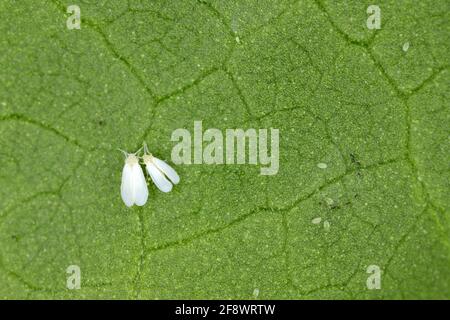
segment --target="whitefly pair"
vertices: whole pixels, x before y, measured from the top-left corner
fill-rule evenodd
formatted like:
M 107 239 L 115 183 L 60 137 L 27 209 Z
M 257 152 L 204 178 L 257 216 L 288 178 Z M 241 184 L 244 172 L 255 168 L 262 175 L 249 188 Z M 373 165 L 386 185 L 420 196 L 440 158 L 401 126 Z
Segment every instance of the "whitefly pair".
M 165 162 L 153 156 L 149 151 L 145 142 L 143 146 L 144 154 L 141 158 L 138 154 L 142 148 L 134 153 L 128 153 L 121 150 L 126 155 L 125 164 L 122 173 L 121 192 L 121 196 L 126 206 L 130 207 L 135 204 L 138 206 L 142 206 L 147 202 L 148 196 L 148 189 L 146 180 L 140 164 L 140 159 L 142 159 L 148 174 L 159 190 L 163 192 L 169 192 L 172 190 L 173 184 L 178 184 L 180 179 L 176 171 Z

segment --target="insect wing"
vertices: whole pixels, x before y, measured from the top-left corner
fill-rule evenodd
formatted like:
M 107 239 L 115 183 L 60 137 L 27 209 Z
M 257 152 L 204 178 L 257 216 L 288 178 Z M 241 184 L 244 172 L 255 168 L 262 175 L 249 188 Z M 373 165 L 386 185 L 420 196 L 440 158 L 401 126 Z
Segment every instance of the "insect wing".
M 166 178 L 160 170 L 152 163 L 147 163 L 146 166 L 148 172 L 152 180 L 158 188 L 159 189 L 164 192 L 170 192 L 172 189 L 172 185 L 170 181 L 166 179 Z
M 121 191 L 121 195 L 122 199 L 126 206 L 131 207 L 134 203 L 134 195 L 132 166 L 128 164 L 125 164 L 123 168 L 122 174 Z
M 140 165 L 136 164 L 137 165 L 133 165 L 132 172 L 133 181 L 134 195 L 134 200 L 135 204 L 139 206 L 143 206 L 147 201 L 148 197 L 148 190 L 147 185 L 144 174 Z
M 173 184 L 178 184 L 180 180 L 179 176 L 174 169 L 165 162 L 157 158 L 153 157 L 153 161 L 160 171 L 162 171 L 170 180 Z

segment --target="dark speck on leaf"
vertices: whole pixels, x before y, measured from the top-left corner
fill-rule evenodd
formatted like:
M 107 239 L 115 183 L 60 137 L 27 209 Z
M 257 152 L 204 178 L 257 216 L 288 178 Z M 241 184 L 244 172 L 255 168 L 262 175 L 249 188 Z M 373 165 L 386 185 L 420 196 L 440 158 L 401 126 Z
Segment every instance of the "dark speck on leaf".
M 350 158 L 352 163 L 356 165 L 358 167 L 362 166 L 361 165 L 360 161 L 358 160 L 356 155 L 352 153 L 350 153 Z

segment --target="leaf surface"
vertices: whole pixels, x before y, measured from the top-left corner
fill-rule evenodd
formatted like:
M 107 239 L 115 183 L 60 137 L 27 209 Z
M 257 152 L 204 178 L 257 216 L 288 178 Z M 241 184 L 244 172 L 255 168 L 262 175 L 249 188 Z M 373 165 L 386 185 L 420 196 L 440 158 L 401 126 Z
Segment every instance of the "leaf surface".
M 81 30 L 66 29 L 67 8 L 73 1 L 6 1 L 0 3 L 0 234 L 0 298 L 184 298 L 297 299 L 448 298 L 450 294 L 449 109 L 449 9 L 447 1 L 381 1 L 382 29 L 369 31 L 366 26 L 368 1 L 139 1 L 77 1 L 81 9 Z M 134 152 L 146 141 L 155 156 L 170 162 L 172 132 L 179 127 L 193 131 L 194 121 L 202 120 L 206 128 L 278 128 L 280 132 L 280 169 L 276 176 L 261 176 L 257 165 L 174 165 L 182 180 L 168 195 L 151 186 L 147 205 L 128 209 L 120 199 L 120 183 L 123 158 L 116 148 Z M 81 266 L 81 290 L 66 289 L 67 266 Z M 379 265 L 381 272 L 381 290 L 367 290 L 368 266 Z

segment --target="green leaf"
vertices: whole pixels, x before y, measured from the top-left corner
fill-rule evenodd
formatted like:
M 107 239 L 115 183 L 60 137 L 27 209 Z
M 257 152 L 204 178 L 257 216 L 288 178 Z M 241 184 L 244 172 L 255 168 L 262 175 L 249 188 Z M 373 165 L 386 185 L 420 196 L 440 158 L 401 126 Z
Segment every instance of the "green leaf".
M 297 299 L 448 298 L 450 294 L 450 212 L 449 73 L 450 14 L 447 1 L 381 1 L 381 30 L 369 30 L 366 25 L 368 1 L 146 1 L 62 1 L 1 1 L 0 7 L 0 298 L 185 298 Z M 123 157 L 116 148 L 135 152 L 145 139 L 155 155 L 170 162 L 172 132 L 179 127 L 192 131 L 194 121 L 203 120 L 203 128 L 278 128 L 280 132 L 280 168 L 277 175 L 263 176 L 256 165 L 176 165 L 182 182 L 166 195 L 151 185 L 149 199 L 144 207 L 126 208 L 119 193 Z M 68 30 L 66 6 L 76 3 L 81 9 L 81 30 Z M 68 290 L 66 268 L 75 264 L 81 269 L 81 289 Z M 381 289 L 369 290 L 366 284 L 371 264 L 381 269 Z

